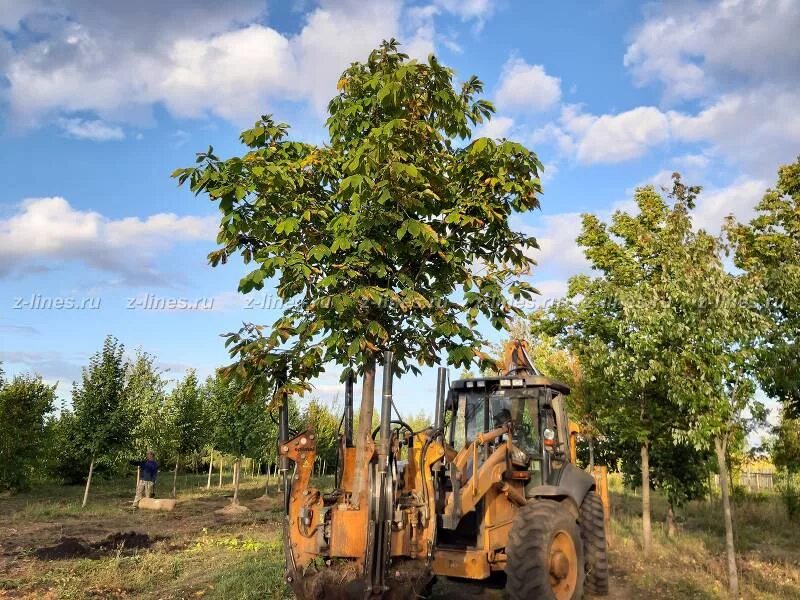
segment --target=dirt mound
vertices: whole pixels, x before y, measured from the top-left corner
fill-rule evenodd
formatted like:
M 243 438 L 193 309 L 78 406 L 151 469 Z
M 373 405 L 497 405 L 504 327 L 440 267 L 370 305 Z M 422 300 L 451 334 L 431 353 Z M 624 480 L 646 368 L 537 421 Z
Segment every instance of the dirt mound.
M 92 545 L 96 549 L 105 551 L 121 549 L 136 549 L 147 548 L 157 541 L 164 538 L 154 537 L 152 538 L 146 534 L 131 531 L 126 533 L 120 532 L 110 534 L 103 540 Z
M 151 537 L 146 534 L 131 531 L 129 532 L 119 532 L 110 534 L 101 541 L 90 544 L 80 538 L 72 537 L 62 537 L 55 545 L 38 548 L 33 553 L 37 558 L 45 560 L 57 560 L 79 558 L 98 558 L 104 553 L 114 552 L 120 550 L 130 550 L 147 548 L 164 537 Z
M 63 537 L 54 545 L 36 549 L 33 554 L 39 559 L 48 560 L 55 560 L 77 558 L 96 558 L 98 555 L 96 551 L 82 540 L 72 537 Z
M 223 516 L 239 516 L 247 514 L 250 512 L 250 509 L 244 505 L 231 503 L 227 506 L 221 509 L 216 510 L 215 514 Z
M 248 502 L 258 510 L 270 509 L 271 508 L 279 507 L 282 499 L 277 498 L 263 495 L 255 498 Z

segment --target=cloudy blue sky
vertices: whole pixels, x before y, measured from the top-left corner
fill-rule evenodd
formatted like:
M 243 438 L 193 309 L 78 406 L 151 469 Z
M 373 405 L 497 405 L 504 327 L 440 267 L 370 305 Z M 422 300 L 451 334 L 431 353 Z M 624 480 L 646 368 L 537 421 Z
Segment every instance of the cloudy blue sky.
M 507 0 L 231 1 L 192 0 L 107 2 L 88 0 L 0 0 L 0 358 L 7 372 L 38 371 L 66 397 L 81 367 L 111 332 L 130 348 L 151 351 L 175 378 L 192 366 L 205 376 L 227 359 L 219 334 L 237 328 L 242 321 L 271 323 L 278 313 L 268 291 L 251 303 L 234 293 L 243 269 L 235 264 L 211 270 L 204 256 L 215 246 L 215 206 L 175 186 L 168 173 L 193 161 L 194 152 L 213 144 L 223 157 L 239 152 L 237 132 L 267 111 L 292 125 L 293 136 L 308 141 L 324 140 L 324 108 L 342 69 L 388 37 L 398 37 L 412 56 L 423 57 L 433 50 L 463 78 L 477 73 L 497 108 L 497 116 L 481 133 L 516 138 L 535 150 L 546 165 L 542 211 L 519 218 L 515 225 L 537 234 L 541 247 L 532 281 L 547 298 L 563 293 L 566 278 L 587 268 L 574 239 L 584 210 L 606 215 L 629 202 L 633 188 L 647 182 L 665 184 L 674 169 L 706 188 L 697 210 L 698 223 L 715 231 L 728 213 L 746 219 L 779 166 L 800 154 L 800 3 L 789 0 L 748 0 L 651 2 L 528 2 Z M 406 410 L 431 409 L 433 375 L 401 382 L 397 391 Z M 317 394 L 328 399 L 336 392 L 338 374 L 331 372 L 318 382 Z M 89 304 L 84 310 L 46 308 L 59 301 Z M 171 308 L 159 304 L 170 301 L 184 304 Z

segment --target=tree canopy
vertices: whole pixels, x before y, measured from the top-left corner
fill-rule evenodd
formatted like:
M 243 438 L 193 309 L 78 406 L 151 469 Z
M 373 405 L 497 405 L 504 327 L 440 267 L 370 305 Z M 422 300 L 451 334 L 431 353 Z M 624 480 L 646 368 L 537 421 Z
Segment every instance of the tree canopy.
M 509 227 L 510 216 L 539 207 L 541 163 L 533 152 L 513 141 L 482 138 L 469 142 L 473 127 L 491 118 L 493 106 L 479 96 L 484 85 L 474 76 L 455 88 L 452 71 L 432 56 L 425 63 L 407 59 L 393 39 L 372 52 L 366 61 L 354 63 L 340 77 L 337 95 L 328 103 L 328 143 L 316 145 L 289 139 L 288 126 L 265 115 L 240 136 L 248 150 L 243 156 L 222 160 L 210 149 L 197 155 L 197 166 L 173 172 L 181 184 L 188 181 L 195 194 L 206 193 L 220 208 L 219 248 L 208 255 L 212 265 L 224 263 L 235 253 L 254 268 L 238 284 L 242 293 L 258 290 L 274 279 L 278 296 L 285 303 L 283 313 L 268 332 L 251 326 L 229 336 L 229 350 L 240 361 L 230 372 L 248 381 L 243 392 L 274 385 L 268 374 L 278 368 L 288 370 L 286 391 L 300 391 L 327 361 L 362 369 L 379 357 L 378 349 L 392 349 L 398 374 L 440 361 L 443 350 L 450 365 L 467 366 L 481 354 L 482 338 L 475 326 L 481 314 L 499 329 L 510 315 L 522 312 L 507 300 L 506 294 L 529 299 L 534 289 L 521 279 L 533 262 L 529 254 L 536 240 Z M 291 350 L 286 357 L 275 354 L 278 348 Z
M 4 381 L 2 369 L 0 369 L 0 419 L 4 432 L 0 439 L 0 489 L 22 490 L 28 487 L 32 478 L 32 471 L 40 461 L 40 446 L 45 443 L 48 425 L 47 418 L 54 408 L 55 386 L 46 385 L 40 376 L 29 376 L 21 375 L 14 377 L 9 381 Z
M 694 228 L 691 213 L 701 188 L 684 185 L 677 173 L 667 202 L 651 185 L 635 190 L 637 213 L 615 212 L 609 226 L 593 215 L 585 215 L 578 240 L 597 275 L 571 277 L 567 298 L 538 319 L 538 328 L 554 334 L 578 355 L 592 386 L 606 394 L 601 405 L 606 427 L 615 432 L 622 443 L 641 444 L 644 546 L 649 546 L 649 521 L 650 451 L 654 444 L 662 458 L 655 474 L 673 502 L 696 493 L 702 471 L 683 469 L 674 457 L 699 458 L 714 448 L 718 463 L 726 529 L 730 590 L 735 594 L 738 588 L 727 477 L 728 448 L 731 441 L 741 436 L 751 418 L 764 414 L 753 398 L 755 386 L 753 378 L 754 346 L 763 334 L 765 321 L 757 307 L 761 290 L 748 274 L 734 273 L 726 268 L 727 240 Z
M 758 345 L 758 360 L 759 382 L 768 395 L 782 400 L 793 415 L 800 415 L 800 295 L 800 158 L 793 163 L 779 168 L 776 185 L 766 193 L 756 207 L 756 215 L 748 224 L 730 223 L 729 233 L 735 248 L 735 265 L 749 274 L 763 290 L 758 307 L 770 324 Z
M 126 363 L 124 359 L 124 346 L 115 338 L 108 336 L 105 341 L 102 350 L 91 357 L 88 367 L 83 369 L 81 383 L 73 386 L 72 401 L 75 419 L 73 433 L 79 450 L 83 455 L 78 458 L 88 467 L 92 458 L 108 462 L 116 460 L 116 454 L 130 441 L 132 428 L 132 418 L 127 404 L 126 383 Z

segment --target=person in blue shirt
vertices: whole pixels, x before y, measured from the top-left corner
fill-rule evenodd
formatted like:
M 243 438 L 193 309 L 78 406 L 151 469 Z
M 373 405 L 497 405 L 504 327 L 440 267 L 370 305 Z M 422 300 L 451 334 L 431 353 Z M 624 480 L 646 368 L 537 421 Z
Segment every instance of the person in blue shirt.
M 140 468 L 139 478 L 133 503 L 133 508 L 138 508 L 139 502 L 143 496 L 149 498 L 153 497 L 153 490 L 158 471 L 158 464 L 155 459 L 153 451 L 147 451 L 146 460 L 142 461 L 129 461 L 131 464 Z

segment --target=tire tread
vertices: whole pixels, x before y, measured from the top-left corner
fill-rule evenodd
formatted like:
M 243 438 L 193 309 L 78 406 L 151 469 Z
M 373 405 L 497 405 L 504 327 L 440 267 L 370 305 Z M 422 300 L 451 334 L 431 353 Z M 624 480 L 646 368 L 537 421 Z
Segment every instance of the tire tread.
M 549 500 L 534 500 L 519 509 L 513 523 L 507 544 L 506 591 L 510 600 L 539 599 L 544 600 L 553 598 L 552 590 L 549 581 L 549 565 L 543 563 L 539 558 L 548 550 L 541 545 L 549 542 L 553 524 L 567 513 L 560 503 Z M 580 598 L 582 594 L 583 572 L 579 568 L 575 598 Z M 581 539 L 576 525 L 575 532 L 576 550 L 581 557 Z
M 605 526 L 605 518 L 602 503 L 596 492 L 590 491 L 584 499 L 579 510 L 581 536 L 583 540 L 585 561 L 585 590 L 595 595 L 607 595 L 609 591 L 609 570 Z

